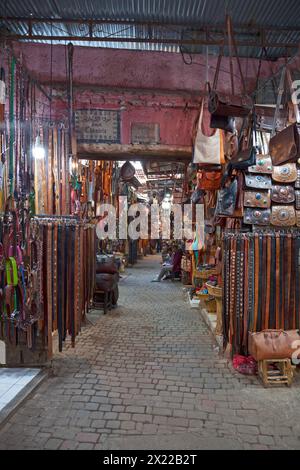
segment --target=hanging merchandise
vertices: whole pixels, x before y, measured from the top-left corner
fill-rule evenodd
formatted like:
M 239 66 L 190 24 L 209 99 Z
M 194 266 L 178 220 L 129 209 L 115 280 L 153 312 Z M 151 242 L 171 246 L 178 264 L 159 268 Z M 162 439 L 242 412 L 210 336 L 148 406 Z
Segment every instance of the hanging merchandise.
M 253 233 L 224 233 L 223 238 L 224 264 L 223 305 L 223 328 L 224 346 L 230 343 L 232 353 L 246 354 L 248 350 L 248 332 L 258 332 L 266 329 L 287 330 L 293 330 L 300 327 L 300 295 L 299 291 L 300 273 L 299 259 L 300 253 L 300 232 L 296 230 L 290 232 L 268 231 Z
M 128 161 L 126 161 L 121 168 L 120 175 L 123 180 L 127 182 L 132 180 L 135 174 L 135 169 L 133 165 Z
M 193 163 L 204 164 L 210 164 L 219 165 L 225 163 L 224 150 L 223 134 L 221 130 L 215 129 L 211 136 L 206 136 L 203 131 L 203 122 L 204 104 L 204 100 L 202 100 L 200 113 L 194 145 Z
M 249 114 L 253 106 L 251 98 L 247 94 L 244 77 L 242 71 L 234 36 L 233 31 L 231 18 L 227 15 L 226 23 L 227 25 L 227 31 L 229 51 L 230 64 L 231 96 L 218 92 L 217 89 L 220 67 L 223 53 L 223 47 L 221 48 L 221 52 L 219 56 L 212 89 L 209 94 L 209 110 L 211 114 L 224 117 L 228 116 L 231 117 L 243 117 Z M 238 67 L 243 90 L 243 95 L 235 95 L 233 71 L 233 52 L 236 59 Z M 225 123 L 225 127 L 229 124 L 226 120 Z
M 200 170 L 197 174 L 197 187 L 198 189 L 209 190 L 216 190 L 220 188 L 221 186 L 222 175 L 221 171 L 204 171 Z

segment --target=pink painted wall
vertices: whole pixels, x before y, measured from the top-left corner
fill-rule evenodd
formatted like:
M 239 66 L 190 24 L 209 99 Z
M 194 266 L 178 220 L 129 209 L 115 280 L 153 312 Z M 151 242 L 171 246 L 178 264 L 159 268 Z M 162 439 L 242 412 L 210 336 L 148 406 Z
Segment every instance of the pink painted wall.
M 199 113 L 200 99 L 199 92 L 204 90 L 206 76 L 205 57 L 198 55 L 193 57 L 195 64 L 185 65 L 180 54 L 173 53 L 133 51 L 101 48 L 74 47 L 73 76 L 74 85 L 80 86 L 74 90 L 74 109 L 90 108 L 107 109 L 122 109 L 121 114 L 121 143 L 130 144 L 131 126 L 132 122 L 154 122 L 160 125 L 161 144 L 185 146 L 190 146 L 192 142 L 193 127 Z M 13 48 L 31 72 L 41 83 L 48 84 L 50 80 L 50 45 L 15 43 Z M 52 52 L 53 62 L 52 80 L 57 86 L 54 107 L 57 117 L 66 118 L 66 97 L 64 89 L 66 82 L 66 46 L 55 45 Z M 254 59 L 240 59 L 249 91 L 252 91 L 255 85 L 259 61 Z M 229 63 L 228 58 L 222 59 L 218 90 L 230 92 Z M 266 78 L 273 74 L 281 62 L 263 62 L 261 69 L 261 77 Z M 209 80 L 213 80 L 217 58 L 209 57 Z M 235 90 L 241 90 L 239 78 L 235 78 Z M 209 116 L 206 112 L 205 124 L 207 129 Z M 237 67 L 235 63 L 234 74 L 239 77 Z M 104 87 L 102 91 L 94 87 Z

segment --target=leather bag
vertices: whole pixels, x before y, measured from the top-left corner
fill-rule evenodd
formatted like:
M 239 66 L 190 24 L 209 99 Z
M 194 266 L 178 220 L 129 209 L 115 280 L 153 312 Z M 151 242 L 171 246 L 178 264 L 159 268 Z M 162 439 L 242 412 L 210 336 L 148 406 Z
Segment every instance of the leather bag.
M 191 197 L 191 202 L 194 204 L 203 204 L 204 202 L 204 191 L 200 189 L 196 189 L 193 193 Z
M 245 210 L 243 222 L 246 224 L 259 225 L 264 225 L 262 226 L 268 225 L 270 224 L 270 220 L 271 212 L 269 209 L 257 209 L 246 208 Z
M 231 157 L 230 163 L 233 169 L 243 170 L 247 170 L 251 166 L 255 165 L 256 163 L 257 148 L 255 144 L 256 144 L 257 140 L 256 121 L 256 117 L 257 116 L 253 115 L 251 127 L 251 131 L 250 142 L 249 147 L 245 149 L 240 148 L 236 154 Z M 245 119 L 243 125 L 241 132 L 241 137 L 243 134 L 243 130 L 245 123 Z M 242 145 L 243 140 L 241 139 L 238 145 Z
M 266 208 L 270 208 L 271 206 L 271 202 L 270 191 L 245 191 L 244 196 L 244 206 L 249 207 Z
M 223 135 L 221 130 L 215 128 L 215 132 L 210 136 L 206 136 L 202 130 L 203 118 L 204 104 L 204 100 L 202 100 L 200 113 L 194 145 L 193 163 L 204 164 L 210 164 L 219 165 L 225 163 L 224 150 Z
M 293 203 L 295 200 L 295 192 L 293 187 L 288 185 L 282 186 L 284 185 L 273 185 L 271 191 L 271 198 L 272 202 L 286 204 Z
M 232 216 L 235 210 L 237 202 L 238 190 L 238 182 L 236 178 L 230 183 L 230 185 L 222 188 L 218 193 L 216 209 L 216 216 Z
M 281 131 L 271 138 L 269 144 L 269 152 L 271 156 L 274 165 L 279 165 L 291 161 L 296 161 L 299 156 L 300 145 L 299 142 L 299 137 L 300 129 L 298 124 L 294 123 Z
M 251 99 L 247 94 L 245 83 L 240 62 L 233 32 L 232 21 L 229 15 L 227 15 L 226 20 L 230 62 L 231 95 L 230 96 L 224 93 L 217 92 L 217 89 L 219 74 L 223 53 L 224 45 L 224 41 L 221 48 L 218 60 L 212 89 L 209 94 L 209 110 L 211 114 L 215 114 L 220 116 L 239 117 L 247 116 L 250 112 L 253 104 Z M 233 75 L 233 56 L 235 56 L 237 62 L 240 78 L 242 84 L 243 92 L 242 96 L 235 94 L 234 85 L 235 81 Z
M 271 189 L 272 185 L 271 177 L 267 175 L 261 175 L 245 174 L 245 185 L 250 188 L 261 189 Z
M 300 210 L 297 210 L 295 211 L 296 215 L 296 223 L 297 227 L 300 227 Z
M 273 166 L 272 179 L 277 182 L 288 183 L 290 183 L 295 182 L 297 178 L 297 168 L 295 163 L 291 163 L 281 166 Z
M 255 173 L 272 174 L 273 169 L 271 156 L 267 155 L 257 155 L 256 157 L 256 161 L 255 165 L 249 166 L 248 171 L 251 173 Z
M 248 346 L 249 352 L 256 360 L 256 361 L 268 359 L 282 359 L 291 358 L 293 353 L 297 350 L 297 344 L 295 342 L 300 340 L 299 330 L 273 330 L 264 330 L 260 332 L 249 332 L 248 339 Z
M 216 190 L 220 188 L 221 186 L 221 182 L 222 176 L 221 171 L 199 171 L 197 175 L 197 187 L 198 189 L 209 190 Z
M 121 168 L 120 174 L 122 179 L 125 181 L 131 181 L 135 174 L 135 169 L 133 165 L 128 161 L 126 161 Z
M 275 226 L 292 226 L 296 224 L 296 215 L 295 211 L 294 206 L 272 206 L 271 219 L 271 224 Z
M 217 128 L 217 129 L 221 129 L 227 132 L 234 133 L 235 131 L 235 121 L 234 117 L 228 116 L 224 116 L 216 114 L 211 114 L 210 127 L 214 129 Z

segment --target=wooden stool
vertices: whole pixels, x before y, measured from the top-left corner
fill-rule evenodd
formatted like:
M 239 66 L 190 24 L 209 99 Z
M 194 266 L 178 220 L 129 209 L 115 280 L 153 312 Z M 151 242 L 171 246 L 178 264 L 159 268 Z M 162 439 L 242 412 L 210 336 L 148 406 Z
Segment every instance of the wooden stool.
M 93 298 L 92 305 L 91 307 L 95 309 L 103 309 L 105 315 L 108 311 L 106 310 L 111 310 L 112 306 L 112 291 L 103 290 L 99 290 L 95 289 L 94 292 Z M 101 295 L 104 299 L 101 301 L 94 300 L 97 295 Z
M 291 386 L 293 378 L 293 369 L 290 359 L 267 359 L 258 361 L 258 372 L 261 379 L 265 387 L 273 385 L 284 385 Z M 272 364 L 275 364 L 276 369 L 268 367 Z

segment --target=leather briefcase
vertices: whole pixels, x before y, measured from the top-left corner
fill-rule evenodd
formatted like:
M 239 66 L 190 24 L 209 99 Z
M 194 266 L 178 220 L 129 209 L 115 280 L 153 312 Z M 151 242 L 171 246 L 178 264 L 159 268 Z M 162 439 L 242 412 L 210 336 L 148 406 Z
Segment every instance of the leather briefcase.
M 295 187 L 296 189 L 300 189 L 300 169 L 298 166 L 297 168 L 297 177 L 295 183 Z
M 271 202 L 270 191 L 245 191 L 244 196 L 244 206 L 248 207 L 269 208 L 270 208 L 271 204 Z
M 268 359 L 282 359 L 291 358 L 293 353 L 297 351 L 298 343 L 295 342 L 300 340 L 299 330 L 289 330 L 285 331 L 281 330 L 273 330 L 264 330 L 260 332 L 249 332 L 248 339 L 248 345 L 249 353 L 256 361 Z
M 269 144 L 269 151 L 272 158 L 273 165 L 279 165 L 289 161 L 296 161 L 299 155 L 299 134 L 300 130 L 298 124 L 294 123 L 281 131 L 271 138 Z
M 289 185 L 273 185 L 271 191 L 271 198 L 272 202 L 286 204 L 293 203 L 295 200 L 295 192 L 293 187 Z M 300 198 L 299 201 L 300 203 Z
M 267 175 L 260 175 L 246 174 L 245 177 L 245 182 L 246 186 L 250 188 L 261 189 L 271 189 L 272 185 L 271 177 Z
M 237 202 L 238 188 L 238 183 L 237 179 L 234 179 L 229 186 L 223 188 L 218 192 L 218 196 L 215 215 L 218 216 L 232 216 L 235 210 Z
M 256 157 L 256 161 L 255 165 L 251 166 L 249 166 L 248 171 L 251 173 L 255 173 L 272 174 L 273 169 L 271 156 L 267 155 L 257 155 Z
M 298 190 L 296 190 L 295 193 L 295 198 L 296 204 L 295 202 L 296 209 L 300 210 L 300 191 Z
M 271 213 L 269 209 L 257 209 L 246 208 L 245 211 L 243 221 L 246 224 L 259 225 L 263 225 L 263 226 L 271 224 L 270 223 L 270 219 Z
M 295 163 L 290 163 L 285 165 L 279 166 L 275 166 L 273 167 L 272 178 L 276 182 L 289 183 L 295 182 L 297 179 L 297 168 Z
M 272 206 L 271 217 L 271 224 L 275 226 L 292 226 L 296 224 L 296 216 L 294 206 Z

